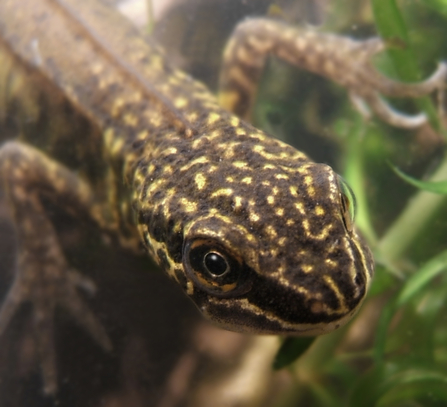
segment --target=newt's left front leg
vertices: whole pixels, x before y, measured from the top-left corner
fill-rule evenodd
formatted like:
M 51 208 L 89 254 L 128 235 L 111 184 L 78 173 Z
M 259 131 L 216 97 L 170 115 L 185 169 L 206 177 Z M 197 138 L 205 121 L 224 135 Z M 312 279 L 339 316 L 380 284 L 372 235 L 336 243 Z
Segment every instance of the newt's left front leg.
M 104 329 L 77 291 L 78 286 L 91 291 L 95 288 L 93 283 L 71 268 L 66 259 L 59 243 L 57 234 L 43 203 L 43 197 L 67 210 L 95 221 L 94 198 L 89 186 L 74 173 L 31 146 L 18 142 L 8 142 L 0 148 L 0 178 L 5 188 L 7 200 L 11 208 L 17 230 L 19 243 L 19 254 L 15 280 L 0 309 L 0 338 L 20 306 L 26 302 L 31 303 L 34 323 L 33 334 L 42 367 L 45 385 L 44 389 L 47 394 L 54 394 L 57 389 L 57 376 L 54 337 L 54 314 L 56 307 L 61 307 L 68 311 L 74 318 L 96 341 L 101 347 L 107 350 L 111 349 L 111 343 Z

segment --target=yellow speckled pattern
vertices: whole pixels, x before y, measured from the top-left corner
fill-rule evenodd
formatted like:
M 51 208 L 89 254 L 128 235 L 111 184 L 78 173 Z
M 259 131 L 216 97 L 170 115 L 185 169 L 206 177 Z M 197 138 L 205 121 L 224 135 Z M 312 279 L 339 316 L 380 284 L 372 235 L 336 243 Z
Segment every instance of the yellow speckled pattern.
M 59 151 L 56 137 L 51 133 L 39 147 L 54 158 L 39 158 L 41 166 L 60 166 L 59 161 L 79 174 L 83 195 L 73 193 L 71 199 L 100 225 L 124 244 L 136 246 L 139 237 L 148 252 L 171 277 L 176 280 L 205 316 L 229 329 L 257 333 L 311 335 L 329 332 L 347 321 L 356 311 L 364 298 L 373 273 L 373 262 L 369 250 L 353 228 L 348 208 L 351 204 L 342 181 L 327 165 L 313 163 L 301 152 L 267 135 L 219 106 L 214 96 L 201 84 L 168 64 L 161 50 L 140 36 L 133 27 L 113 11 L 96 1 L 60 0 L 35 0 L 26 7 L 14 0 L 1 0 L 0 5 L 0 28 L 0 49 L 14 56 L 24 69 L 36 72 L 36 82 L 53 92 L 40 95 L 36 100 L 46 100 L 58 96 L 66 111 L 76 111 L 75 120 L 65 122 L 63 127 L 70 128 L 83 118 L 88 131 L 68 133 L 60 148 L 73 144 L 75 159 L 69 161 Z M 67 196 L 66 171 L 42 171 L 41 179 L 33 178 L 42 187 L 54 185 L 53 195 Z M 14 144 L 10 148 L 26 168 L 24 157 L 34 154 L 32 148 Z M 21 174 L 10 175 L 11 194 L 19 202 L 19 184 L 26 181 Z M 6 149 L 0 159 L 6 172 L 15 163 Z M 257 49 L 267 46 L 266 39 L 250 36 L 247 42 Z M 106 342 L 95 323 L 82 321 L 93 335 Z M 304 36 L 309 58 L 313 56 L 310 41 L 314 37 Z M 231 76 L 243 82 L 242 74 L 233 68 Z M 247 49 L 239 48 L 238 56 L 246 60 Z M 82 149 L 85 140 L 93 140 L 90 150 Z M 18 219 L 18 227 L 25 230 L 25 220 Z M 325 66 L 326 72 L 332 72 L 330 60 Z M 33 221 L 30 214 L 24 211 L 27 221 Z M 24 136 L 32 144 L 33 138 Z M 98 163 L 90 167 L 86 163 Z

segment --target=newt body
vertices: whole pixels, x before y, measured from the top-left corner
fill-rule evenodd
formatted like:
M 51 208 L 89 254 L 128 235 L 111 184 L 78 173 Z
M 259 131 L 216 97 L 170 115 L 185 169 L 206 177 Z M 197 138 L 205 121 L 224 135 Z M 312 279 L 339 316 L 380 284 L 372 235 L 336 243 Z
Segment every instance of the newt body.
M 22 139 L 4 144 L 0 153 L 0 170 L 16 222 L 21 247 L 17 277 L 0 311 L 0 334 L 4 331 L 19 305 L 30 300 L 35 308 L 39 344 L 48 392 L 55 392 L 56 384 L 52 338 L 54 308 L 64 306 L 104 348 L 110 348 L 108 337 L 95 317 L 78 296 L 75 288 L 85 280 L 69 268 L 41 199 L 65 205 L 67 210 L 89 220 L 123 245 L 137 250 L 142 245 L 166 272 L 177 282 L 205 316 L 226 328 L 244 332 L 295 335 L 316 335 L 332 331 L 348 321 L 356 312 L 365 296 L 373 273 L 373 260 L 369 250 L 352 225 L 352 196 L 348 187 L 327 165 L 314 163 L 304 154 L 262 132 L 219 106 L 214 96 L 200 83 L 169 65 L 161 50 L 137 32 L 125 19 L 100 3 L 90 1 L 46 0 L 27 2 L 3 0 L 0 6 L 0 35 L 0 48 L 5 67 L 2 92 L 3 108 L 21 119 Z M 43 123 L 44 107 L 58 113 L 53 122 Z M 239 78 L 230 76 L 228 88 L 234 93 Z

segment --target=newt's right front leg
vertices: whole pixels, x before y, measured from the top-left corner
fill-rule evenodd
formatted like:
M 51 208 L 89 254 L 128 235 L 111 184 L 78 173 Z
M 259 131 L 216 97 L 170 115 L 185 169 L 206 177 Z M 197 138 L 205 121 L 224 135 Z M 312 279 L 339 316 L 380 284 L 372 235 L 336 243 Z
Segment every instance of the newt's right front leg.
M 383 99 L 382 95 L 392 97 L 408 97 L 415 98 L 430 94 L 435 91 L 442 91 L 447 77 L 447 63 L 441 62 L 432 76 L 422 82 L 406 83 L 395 81 L 381 74 L 372 64 L 372 58 L 387 46 L 378 38 L 367 40 L 354 40 L 348 37 L 320 32 L 312 29 L 290 26 L 278 21 L 260 18 L 246 19 L 237 26 L 225 50 L 220 82 L 220 105 L 245 119 L 250 119 L 256 94 L 256 90 L 267 56 L 272 55 L 293 65 L 322 76 L 335 82 L 346 88 L 356 108 L 367 118 L 371 111 L 390 125 L 403 128 L 414 129 L 426 123 L 427 119 L 424 114 L 410 115 L 396 111 Z
M 77 292 L 78 287 L 94 290 L 94 284 L 71 268 L 66 260 L 54 228 L 45 210 L 42 198 L 48 199 L 70 212 L 86 215 L 93 219 L 94 198 L 89 186 L 67 168 L 52 160 L 35 148 L 19 142 L 9 142 L 0 147 L 0 174 L 13 215 L 18 234 L 19 246 L 18 263 L 14 282 L 0 310 L 0 338 L 22 303 L 30 302 L 33 310 L 34 338 L 42 367 L 46 394 L 54 394 L 57 388 L 57 376 L 54 339 L 54 312 L 56 307 L 64 307 L 85 330 L 106 350 L 111 349 L 111 343 L 104 329 Z

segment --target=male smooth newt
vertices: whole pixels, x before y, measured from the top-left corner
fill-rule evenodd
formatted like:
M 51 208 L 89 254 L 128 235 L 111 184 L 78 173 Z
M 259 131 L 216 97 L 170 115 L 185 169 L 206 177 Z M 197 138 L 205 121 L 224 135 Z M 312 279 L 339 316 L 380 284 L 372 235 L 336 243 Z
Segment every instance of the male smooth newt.
M 0 336 L 22 303 L 32 303 L 36 338 L 48 394 L 55 392 L 57 383 L 53 337 L 55 308 L 64 307 L 106 350 L 111 347 L 107 334 L 76 290 L 88 281 L 69 266 L 46 208 L 47 201 L 94 224 L 128 248 L 143 246 L 152 258 L 173 278 L 207 318 L 227 329 L 258 334 L 315 335 L 329 332 L 348 322 L 363 301 L 373 274 L 373 261 L 370 251 L 353 226 L 353 196 L 348 186 L 329 166 L 312 162 L 305 154 L 265 134 L 238 117 L 248 117 L 257 80 L 267 54 L 272 54 L 343 84 L 357 100 L 391 123 L 408 127 L 422 124 L 424 116 L 409 117 L 396 113 L 383 102 L 379 95 L 418 96 L 437 89 L 447 73 L 443 64 L 428 81 L 412 85 L 399 84 L 381 76 L 370 64 L 371 56 L 383 46 L 379 40 L 361 41 L 290 27 L 275 21 L 252 19 L 239 25 L 225 53 L 222 80 L 222 103 L 238 115 L 223 109 L 205 86 L 169 64 L 162 51 L 111 8 L 92 0 L 1 0 L 0 5 L 0 114 L 18 122 L 21 137 L 3 144 L 0 151 L 1 177 L 16 225 L 20 245 L 16 278 L 0 309 Z

